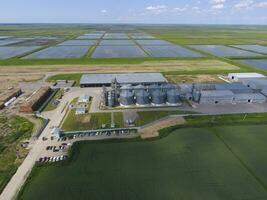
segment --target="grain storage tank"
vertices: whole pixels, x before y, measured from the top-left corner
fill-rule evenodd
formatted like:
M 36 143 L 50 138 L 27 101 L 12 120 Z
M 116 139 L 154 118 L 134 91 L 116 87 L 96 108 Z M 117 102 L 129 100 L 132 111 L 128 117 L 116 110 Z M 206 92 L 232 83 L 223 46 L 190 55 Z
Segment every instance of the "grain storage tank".
M 148 91 L 151 95 L 153 91 L 154 92 L 156 90 L 160 89 L 160 86 L 156 84 L 153 84 L 151 85 L 148 86 Z
M 175 85 L 171 84 L 165 84 L 161 86 L 161 89 L 166 92 L 168 91 L 176 88 Z
M 120 89 L 121 90 L 127 90 L 132 91 L 133 89 L 132 85 L 128 84 L 127 85 L 123 85 Z
M 167 91 L 167 103 L 171 105 L 177 105 L 179 102 L 179 94 L 178 90 L 174 89 L 170 89 L 172 90 Z
M 166 103 L 166 93 L 163 91 L 159 89 L 156 90 L 151 93 L 152 100 L 152 104 L 157 105 L 161 105 Z
M 150 96 L 148 92 L 144 90 L 138 90 L 135 94 L 136 100 L 136 104 L 142 106 L 142 105 L 146 105 L 150 104 Z
M 145 86 L 140 84 L 140 85 L 135 86 L 133 89 L 135 94 L 139 91 L 145 90 L 147 88 Z
M 123 106 L 129 106 L 134 104 L 134 97 L 133 92 L 132 92 L 129 90 L 122 90 L 120 94 L 120 105 Z
M 107 103 L 109 107 L 114 107 L 115 105 L 115 95 L 114 91 L 109 91 L 107 97 Z

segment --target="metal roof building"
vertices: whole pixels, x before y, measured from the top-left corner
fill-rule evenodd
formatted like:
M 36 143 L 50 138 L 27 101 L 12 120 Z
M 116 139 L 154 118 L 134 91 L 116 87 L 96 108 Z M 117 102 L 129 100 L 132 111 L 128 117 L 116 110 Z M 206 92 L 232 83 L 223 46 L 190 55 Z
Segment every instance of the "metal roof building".
M 165 78 L 161 73 L 127 73 L 123 74 L 86 74 L 81 77 L 80 84 L 81 87 L 93 87 L 110 86 L 112 81 L 112 80 L 116 79 L 119 84 L 131 84 L 135 85 L 142 84 L 144 85 L 155 84 L 167 83 L 168 82 Z
M 232 103 L 234 98 L 234 93 L 229 90 L 204 90 L 202 91 L 201 91 L 199 103 L 202 104 L 223 104 Z
M 248 79 L 261 78 L 265 78 L 265 76 L 261 74 L 257 73 L 231 73 L 227 75 L 229 76 L 228 77 L 231 81 L 236 82 L 242 81 L 244 79 Z
M 234 101 L 236 103 L 262 103 L 266 102 L 266 98 L 263 94 L 257 93 L 243 93 L 241 94 L 235 94 Z
M 246 85 L 246 86 L 255 90 L 260 90 L 267 89 L 267 78 L 261 78 L 259 79 L 249 79 L 241 81 Z
M 220 84 L 215 84 L 216 91 L 217 90 L 229 90 L 233 92 L 234 94 L 245 93 L 253 93 L 254 91 L 250 88 L 249 88 L 243 84 L 241 83 L 230 83 L 232 84 L 226 83 L 222 83 Z

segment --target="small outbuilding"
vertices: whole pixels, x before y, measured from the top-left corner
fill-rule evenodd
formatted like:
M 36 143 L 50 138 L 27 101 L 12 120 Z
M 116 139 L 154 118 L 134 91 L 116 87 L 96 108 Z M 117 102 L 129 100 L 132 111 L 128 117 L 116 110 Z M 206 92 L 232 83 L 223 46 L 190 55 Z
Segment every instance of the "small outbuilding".
M 78 107 L 80 108 L 76 108 L 76 110 L 75 114 L 78 115 L 86 114 L 86 108 L 82 107 Z
M 60 138 L 62 134 L 62 130 L 61 129 L 56 127 L 57 128 L 53 128 L 51 132 L 52 136 L 58 138 Z
M 84 96 L 80 96 L 78 100 L 78 103 L 88 103 L 90 100 L 90 96 L 88 95 L 82 95 Z

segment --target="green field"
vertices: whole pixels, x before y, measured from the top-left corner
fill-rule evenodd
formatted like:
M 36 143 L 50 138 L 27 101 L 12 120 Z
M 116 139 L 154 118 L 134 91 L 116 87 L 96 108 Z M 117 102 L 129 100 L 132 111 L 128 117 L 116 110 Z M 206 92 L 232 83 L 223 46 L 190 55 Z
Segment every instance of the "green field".
M 111 199 L 141 199 L 193 200 L 256 199 L 267 199 L 267 165 L 266 158 L 267 147 L 265 141 L 267 142 L 266 125 L 251 125 L 249 126 L 224 126 L 209 128 L 197 128 L 179 129 L 173 132 L 169 136 L 159 140 L 147 141 L 134 140 L 130 141 L 105 141 L 76 143 L 73 148 L 72 159 L 68 162 L 36 167 L 18 199 L 52 199 L 92 199 L 96 200 Z
M 33 124 L 29 121 L 21 117 L 10 117 L 0 116 L 0 193 L 13 175 L 26 156 L 29 151 L 22 147 L 21 146 L 22 141 L 31 137 L 31 135 L 33 128 Z

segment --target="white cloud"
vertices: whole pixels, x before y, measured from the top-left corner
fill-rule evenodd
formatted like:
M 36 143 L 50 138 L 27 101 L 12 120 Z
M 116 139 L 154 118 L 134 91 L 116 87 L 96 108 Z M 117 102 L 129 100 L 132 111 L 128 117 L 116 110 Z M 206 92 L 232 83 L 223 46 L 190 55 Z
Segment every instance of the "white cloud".
M 213 9 L 223 9 L 224 8 L 224 4 L 215 4 L 217 5 L 213 5 L 212 8 Z
M 253 5 L 254 1 L 252 0 L 241 0 L 240 2 L 234 5 L 234 8 L 239 9 L 248 9 L 253 7 Z
M 227 1 L 225 0 L 211 0 L 210 3 L 213 4 L 223 4 Z
M 267 1 L 265 2 L 261 2 L 256 5 L 256 7 L 261 8 L 267 8 Z
M 168 7 L 165 5 L 157 5 L 155 6 L 150 6 L 146 7 L 146 10 L 152 11 L 156 11 L 165 9 Z
M 103 9 L 102 11 L 101 9 L 101 13 L 107 13 L 107 10 Z
M 174 11 L 179 12 L 183 12 L 187 10 L 187 8 L 185 7 L 181 8 L 177 7 L 173 9 Z
M 224 5 L 226 2 L 226 0 L 210 0 L 210 4 L 212 4 L 211 7 L 213 9 L 222 9 L 226 6 Z

